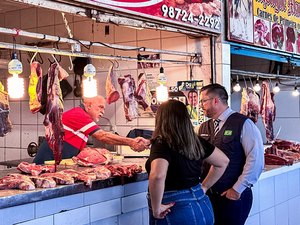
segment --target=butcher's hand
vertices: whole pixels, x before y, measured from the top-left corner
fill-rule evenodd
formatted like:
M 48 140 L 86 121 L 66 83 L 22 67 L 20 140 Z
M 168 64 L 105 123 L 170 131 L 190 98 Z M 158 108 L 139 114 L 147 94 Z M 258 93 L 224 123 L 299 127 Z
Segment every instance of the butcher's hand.
M 159 209 L 155 210 L 153 210 L 153 216 L 157 219 L 164 219 L 167 214 L 171 212 L 171 209 L 169 209 L 175 205 L 175 202 L 170 202 L 172 203 L 165 204 L 161 204 Z
M 149 147 L 150 143 L 150 141 L 146 139 L 141 137 L 136 137 L 138 138 L 134 138 L 133 141 L 131 148 L 135 151 L 139 152 L 144 150 Z
M 231 200 L 236 200 L 240 199 L 241 194 L 236 191 L 232 188 L 231 188 L 227 190 L 222 193 L 221 196 L 225 196 L 227 198 Z

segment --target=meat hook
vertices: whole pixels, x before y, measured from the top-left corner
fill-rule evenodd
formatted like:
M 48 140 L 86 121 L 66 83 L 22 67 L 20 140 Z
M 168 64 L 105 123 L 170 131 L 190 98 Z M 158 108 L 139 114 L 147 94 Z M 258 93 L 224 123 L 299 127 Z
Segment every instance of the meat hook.
M 73 64 L 71 56 L 69 56 L 70 63 L 70 67 L 67 68 L 71 71 L 73 70 Z
M 55 62 L 55 64 L 56 62 L 58 66 L 59 64 L 56 58 L 52 53 L 51 55 L 53 58 Z
M 38 53 L 38 51 L 36 51 L 32 57 L 30 61 L 30 64 L 32 64 L 35 57 Z M 39 47 L 35 46 L 36 49 L 39 49 L 37 48 Z

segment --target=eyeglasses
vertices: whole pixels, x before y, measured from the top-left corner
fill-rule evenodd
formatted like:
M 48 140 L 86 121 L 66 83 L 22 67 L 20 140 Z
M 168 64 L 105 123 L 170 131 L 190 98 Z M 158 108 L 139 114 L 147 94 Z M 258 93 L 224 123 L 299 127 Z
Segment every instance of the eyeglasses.
M 215 98 L 210 98 L 206 99 L 202 99 L 198 102 L 201 104 L 205 103 L 205 102 L 213 99 Z

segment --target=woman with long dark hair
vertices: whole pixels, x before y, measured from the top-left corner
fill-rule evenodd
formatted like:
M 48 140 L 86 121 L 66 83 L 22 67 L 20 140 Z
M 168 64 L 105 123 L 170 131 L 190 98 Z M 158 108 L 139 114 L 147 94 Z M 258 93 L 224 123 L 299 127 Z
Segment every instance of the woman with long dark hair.
M 182 102 L 175 100 L 170 100 L 160 105 L 156 114 L 155 129 L 153 133 L 150 156 L 146 164 L 146 168 L 149 175 L 149 193 L 148 197 L 149 207 L 149 221 L 150 225 L 174 225 L 212 225 L 214 222 L 213 210 L 210 201 L 205 193 L 221 176 L 227 167 L 229 160 L 220 150 L 195 134 L 186 106 Z M 203 160 L 212 165 L 208 174 L 201 184 L 200 179 L 202 164 Z

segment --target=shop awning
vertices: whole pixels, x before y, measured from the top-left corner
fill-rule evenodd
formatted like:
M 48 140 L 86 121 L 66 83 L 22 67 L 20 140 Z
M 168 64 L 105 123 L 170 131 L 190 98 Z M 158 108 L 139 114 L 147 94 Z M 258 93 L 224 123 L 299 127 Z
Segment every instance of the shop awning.
M 281 62 L 286 63 L 290 63 L 296 66 L 300 67 L 300 55 L 293 54 L 289 53 L 266 49 L 250 46 L 243 44 L 241 44 L 230 42 L 231 48 L 231 54 L 247 56 L 251 57 L 267 59 L 268 60 Z

